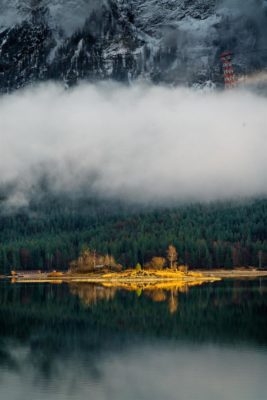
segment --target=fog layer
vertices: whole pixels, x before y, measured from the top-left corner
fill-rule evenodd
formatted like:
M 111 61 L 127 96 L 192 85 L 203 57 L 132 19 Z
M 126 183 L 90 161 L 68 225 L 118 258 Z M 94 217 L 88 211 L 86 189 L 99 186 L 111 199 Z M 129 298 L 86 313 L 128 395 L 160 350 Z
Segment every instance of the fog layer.
M 31 197 L 37 194 L 40 181 L 45 179 L 49 189 L 58 193 L 80 194 L 93 192 L 105 197 L 121 198 L 136 201 L 198 201 L 262 195 L 267 195 L 267 99 L 248 92 L 238 90 L 219 93 L 202 93 L 180 88 L 174 89 L 138 85 L 131 88 L 107 85 L 84 85 L 69 91 L 55 85 L 48 85 L 0 97 L 0 187 L 9 205 L 26 205 Z

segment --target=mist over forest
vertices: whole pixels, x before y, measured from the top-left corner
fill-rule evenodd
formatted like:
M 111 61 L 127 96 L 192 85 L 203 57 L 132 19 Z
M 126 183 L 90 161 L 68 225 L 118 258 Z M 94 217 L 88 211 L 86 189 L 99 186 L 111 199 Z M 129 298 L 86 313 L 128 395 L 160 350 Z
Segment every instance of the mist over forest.
M 113 84 L 83 85 L 66 92 L 62 87 L 49 84 L 0 98 L 1 140 L 0 158 L 2 206 L 7 209 L 25 207 L 34 196 L 39 196 L 42 185 L 53 194 L 64 194 L 72 198 L 95 194 L 105 199 L 125 200 L 134 203 L 169 204 L 173 202 L 192 202 L 236 199 L 267 195 L 267 163 L 266 98 L 242 89 L 231 92 L 202 92 L 181 88 L 156 87 L 145 85 L 126 87 Z

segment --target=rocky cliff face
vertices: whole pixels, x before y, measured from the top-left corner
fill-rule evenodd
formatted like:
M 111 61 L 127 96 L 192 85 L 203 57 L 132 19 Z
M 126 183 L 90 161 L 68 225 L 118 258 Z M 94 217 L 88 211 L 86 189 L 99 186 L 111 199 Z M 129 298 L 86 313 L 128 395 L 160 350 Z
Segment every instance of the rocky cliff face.
M 265 68 L 267 64 L 267 0 L 102 0 L 0 0 L 0 92 L 7 92 L 37 82 L 51 79 L 62 81 L 68 86 L 85 79 L 91 81 L 110 79 L 126 82 L 140 79 L 171 84 L 186 84 L 203 83 L 210 80 L 219 84 L 223 81 L 219 56 L 223 50 L 230 49 L 235 53 L 234 62 L 237 73 L 244 73 Z

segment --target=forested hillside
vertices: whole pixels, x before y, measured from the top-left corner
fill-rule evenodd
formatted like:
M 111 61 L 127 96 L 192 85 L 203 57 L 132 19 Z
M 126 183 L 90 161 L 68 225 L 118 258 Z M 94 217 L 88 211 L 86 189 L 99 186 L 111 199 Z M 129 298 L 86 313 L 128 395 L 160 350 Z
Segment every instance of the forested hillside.
M 124 267 L 135 266 L 139 261 L 142 265 L 154 256 L 166 256 L 166 250 L 169 244 L 175 245 L 179 254 L 178 262 L 197 268 L 209 268 L 241 266 L 267 267 L 267 200 L 259 200 L 243 203 L 215 203 L 207 205 L 195 205 L 166 208 L 148 209 L 93 201 L 69 201 L 57 199 L 44 201 L 40 204 L 32 204 L 29 210 L 11 215 L 0 215 L 0 273 L 6 273 L 13 269 L 66 269 L 70 261 L 76 258 L 81 250 L 86 246 L 101 253 L 113 255 Z

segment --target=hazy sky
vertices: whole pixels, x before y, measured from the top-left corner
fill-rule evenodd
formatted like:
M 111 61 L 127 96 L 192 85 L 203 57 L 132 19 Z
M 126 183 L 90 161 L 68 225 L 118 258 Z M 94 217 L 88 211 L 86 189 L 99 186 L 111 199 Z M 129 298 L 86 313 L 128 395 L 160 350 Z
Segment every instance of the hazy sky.
M 52 191 L 73 193 L 94 191 L 104 196 L 127 198 L 136 201 L 195 200 L 209 200 L 267 194 L 267 99 L 244 91 L 213 93 L 196 92 L 186 89 L 171 89 L 160 87 L 136 86 L 129 88 L 112 85 L 83 85 L 66 92 L 62 87 L 50 84 L 39 88 L 25 90 L 0 98 L 0 187 L 9 186 L 9 204 L 26 205 L 28 200 L 37 191 L 36 186 L 44 173 L 47 177 Z

